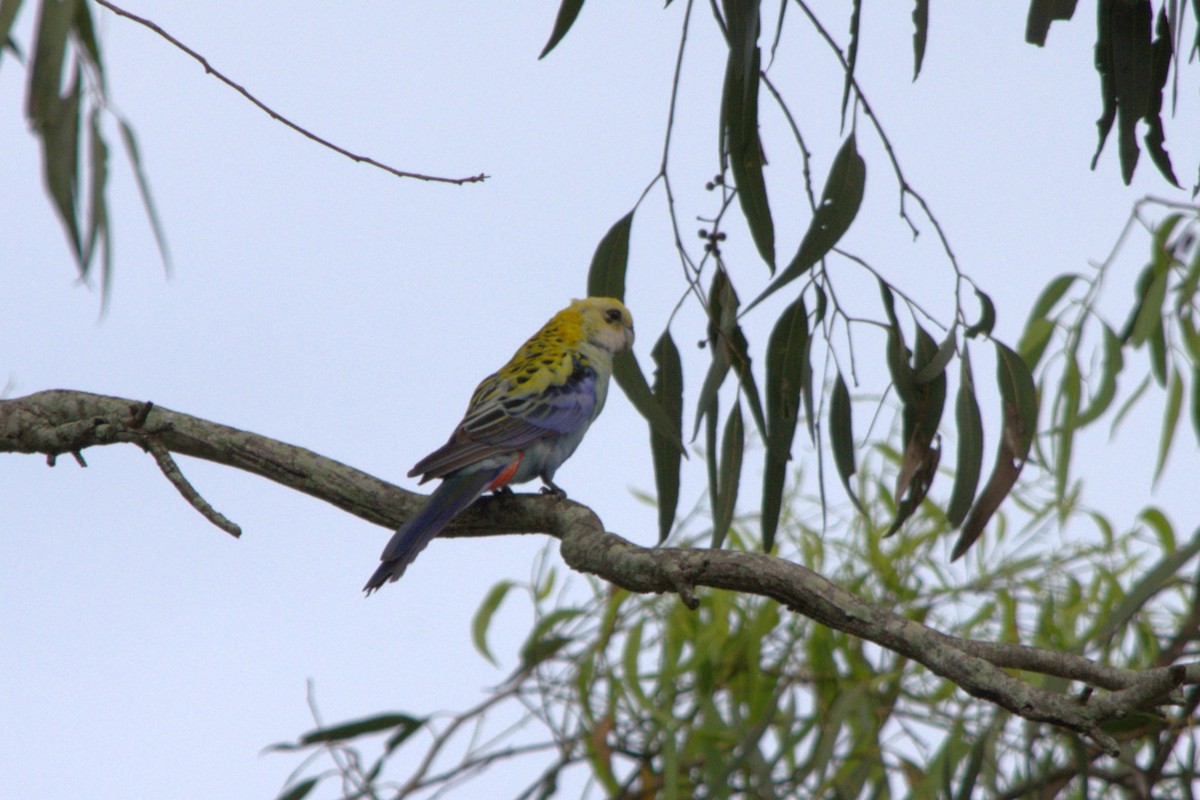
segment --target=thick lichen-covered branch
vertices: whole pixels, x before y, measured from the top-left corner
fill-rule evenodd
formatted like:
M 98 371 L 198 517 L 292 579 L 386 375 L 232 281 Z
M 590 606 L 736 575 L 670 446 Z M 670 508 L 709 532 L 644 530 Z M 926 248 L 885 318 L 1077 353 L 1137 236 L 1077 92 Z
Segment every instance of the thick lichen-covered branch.
M 1200 683 L 1200 663 L 1139 671 L 1101 665 L 1077 655 L 1022 646 L 958 639 L 872 604 L 801 565 L 764 554 L 720 550 L 642 547 L 607 531 L 592 510 L 571 501 L 538 495 L 484 497 L 441 534 L 446 537 L 542 532 L 560 538 L 562 557 L 572 569 L 594 575 L 638 593 L 674 593 L 694 608 L 698 586 L 762 595 L 822 624 L 872 642 L 915 661 L 972 694 L 1030 720 L 1062 726 L 1088 736 L 1109 753 L 1116 753 L 1117 743 L 1101 730 L 1102 723 L 1178 699 L 1180 685 Z M 330 503 L 365 520 L 394 529 L 416 509 L 423 497 L 306 449 L 142 402 L 81 392 L 56 390 L 0 402 L 0 452 L 43 454 L 52 462 L 57 456 L 109 444 L 132 443 L 152 452 L 186 455 L 245 470 Z M 1079 697 L 1040 689 L 1012 675 L 1014 669 L 1072 679 L 1090 688 Z

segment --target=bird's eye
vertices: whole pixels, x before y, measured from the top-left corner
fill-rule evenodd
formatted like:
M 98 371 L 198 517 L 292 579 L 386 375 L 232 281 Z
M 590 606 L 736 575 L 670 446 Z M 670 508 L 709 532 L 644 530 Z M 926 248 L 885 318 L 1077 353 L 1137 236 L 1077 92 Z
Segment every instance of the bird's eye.
M 607 311 L 605 315 L 606 319 L 610 322 L 618 322 L 621 318 L 621 314 L 619 310 L 614 308 Z

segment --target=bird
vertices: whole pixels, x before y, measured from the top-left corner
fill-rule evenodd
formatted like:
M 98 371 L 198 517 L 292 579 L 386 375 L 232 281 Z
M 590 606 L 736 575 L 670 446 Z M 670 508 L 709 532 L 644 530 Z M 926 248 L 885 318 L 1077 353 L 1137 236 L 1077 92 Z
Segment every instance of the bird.
M 407 477 L 421 476 L 420 484 L 436 478 L 442 481 L 422 507 L 395 532 L 381 554 L 381 563 L 362 589 L 367 595 L 400 578 L 410 563 L 449 522 L 486 492 L 511 492 L 509 486 L 541 478 L 544 491 L 563 498 L 567 494 L 552 481 L 557 470 L 573 453 L 605 404 L 614 356 L 629 351 L 635 341 L 631 314 L 621 301 L 607 296 L 573 300 L 524 343 L 506 364 L 477 385 L 462 420 L 444 445 L 418 461 Z

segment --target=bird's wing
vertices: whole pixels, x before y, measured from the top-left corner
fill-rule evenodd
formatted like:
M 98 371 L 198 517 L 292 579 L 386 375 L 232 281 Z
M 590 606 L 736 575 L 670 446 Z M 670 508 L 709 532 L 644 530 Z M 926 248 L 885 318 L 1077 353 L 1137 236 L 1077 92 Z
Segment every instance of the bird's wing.
M 440 477 L 494 455 L 521 450 L 545 437 L 573 433 L 587 426 L 593 417 L 597 402 L 595 370 L 585 363 L 575 360 L 574 366 L 562 380 L 551 374 L 522 383 L 498 373 L 485 380 L 476 391 L 466 415 L 446 444 L 423 459 L 410 471 L 409 476 L 422 475 L 422 481 Z

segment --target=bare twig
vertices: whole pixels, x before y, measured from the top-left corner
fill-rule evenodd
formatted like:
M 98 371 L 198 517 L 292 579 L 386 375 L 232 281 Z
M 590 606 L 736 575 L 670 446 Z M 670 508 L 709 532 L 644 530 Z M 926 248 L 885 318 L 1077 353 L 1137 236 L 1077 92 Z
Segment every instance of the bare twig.
M 421 788 L 441 784 L 451 784 L 473 773 L 481 771 L 499 761 L 561 748 L 562 742 L 547 741 L 525 745 L 509 747 L 466 758 L 459 764 L 441 773 L 430 776 L 421 782 Z
M 484 714 L 491 708 L 519 691 L 523 674 L 519 674 L 511 683 L 509 687 L 489 697 L 477 705 L 453 717 L 445 729 L 436 735 L 433 742 L 410 778 L 397 793 L 398 798 L 405 797 L 430 783 L 426 777 L 434 761 L 446 744 L 463 724 Z
M 893 146 L 880 121 L 875 114 L 856 77 L 851 72 L 845 55 L 824 26 L 803 0 L 795 0 L 812 25 L 836 56 L 854 92 L 857 101 L 874 128 L 891 164 L 900 192 L 899 214 L 908 226 L 915 240 L 920 231 L 910 216 L 906 206 L 906 200 L 909 196 L 919 205 L 923 214 L 933 227 L 943 250 L 955 273 L 955 294 L 956 318 L 965 324 L 966 318 L 962 306 L 961 294 L 964 283 L 978 290 L 974 281 L 962 271 L 942 225 L 924 198 L 909 182 L 904 174 Z
M 205 71 L 239 93 L 254 105 L 274 119 L 307 138 L 356 162 L 368 164 L 399 177 L 460 185 L 485 181 L 489 176 L 483 173 L 465 178 L 450 178 L 400 170 L 366 156 L 353 153 L 315 134 L 290 120 L 262 102 L 246 89 L 213 67 L 204 56 L 186 45 L 152 21 L 128 11 L 106 0 L 95 1 L 119 16 L 129 19 L 151 30 L 200 63 Z
M 316 702 L 314 681 L 310 678 L 306 683 L 306 701 L 310 714 L 317 729 L 325 728 L 325 724 Z M 322 749 L 329 754 L 343 780 L 347 780 L 352 767 L 340 757 L 334 742 L 322 742 Z
M 197 511 L 215 526 L 234 537 L 239 538 L 242 532 L 240 526 L 231 521 L 211 506 L 187 480 L 166 448 L 152 438 L 148 438 L 144 443 L 144 447 L 154 458 L 161 471 L 168 480 Z
M 664 134 L 662 153 L 659 169 L 639 198 L 639 204 L 653 186 L 661 180 L 663 185 L 669 218 L 671 222 L 675 246 L 688 288 L 684 295 L 693 294 L 704 306 L 704 290 L 699 284 L 700 269 L 689 256 L 683 242 L 675 206 L 675 199 L 669 175 L 669 157 L 674 128 L 677 100 L 694 0 L 688 0 L 684 10 L 679 43 L 672 78 L 670 98 Z

